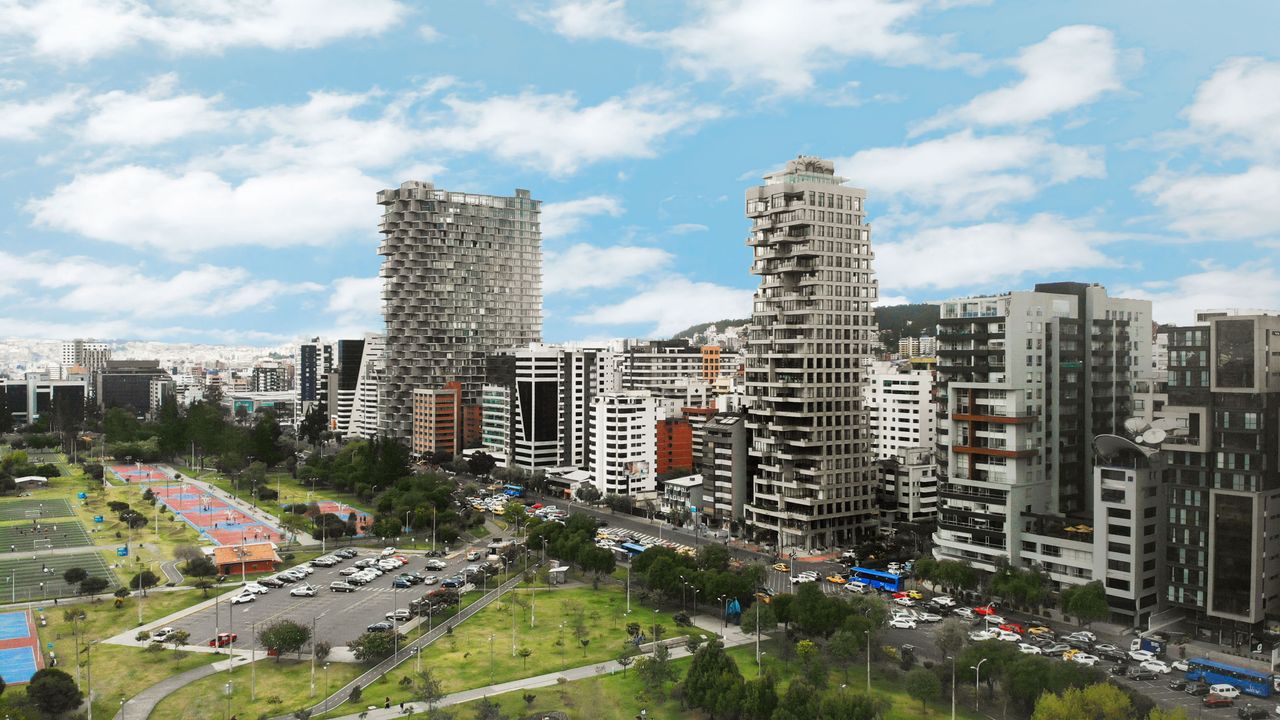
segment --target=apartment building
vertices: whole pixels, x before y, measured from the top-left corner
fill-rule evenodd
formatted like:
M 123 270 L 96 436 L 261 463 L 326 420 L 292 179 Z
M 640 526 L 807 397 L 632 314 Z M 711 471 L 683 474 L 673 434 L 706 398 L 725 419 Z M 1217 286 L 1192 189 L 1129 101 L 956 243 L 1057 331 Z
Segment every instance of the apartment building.
M 378 334 L 365 334 L 360 362 L 351 404 L 350 420 L 347 431 L 349 436 L 369 439 L 378 436 L 382 427 L 386 409 L 382 402 L 382 393 L 386 383 L 385 336 Z M 411 434 L 408 441 L 412 442 Z
M 315 407 L 319 406 L 327 412 L 325 405 L 326 395 L 325 384 L 334 364 L 334 347 L 332 343 L 324 342 L 318 337 L 300 345 L 296 362 L 298 378 L 297 388 L 299 416 L 303 417 Z
M 447 383 L 445 388 L 433 389 L 418 388 L 413 392 L 414 418 L 411 451 L 418 456 L 426 456 L 437 453 L 459 454 L 462 449 L 459 444 L 461 437 L 461 387 L 459 383 Z
M 668 417 L 658 420 L 656 427 L 656 473 L 661 477 L 673 472 L 693 472 L 693 442 L 692 427 L 689 421 L 683 417 L 675 418 Z
M 362 339 L 341 339 L 335 345 L 334 360 L 331 369 L 323 383 L 325 394 L 324 404 L 330 417 L 329 429 L 340 436 L 346 436 L 350 431 L 352 409 L 363 362 L 366 340 Z
M 934 459 L 935 447 L 926 447 L 896 448 L 889 457 L 878 458 L 880 527 L 886 530 L 892 530 L 904 523 L 927 523 L 937 518 L 938 492 L 937 465 Z
M 526 190 L 516 189 L 514 196 L 496 196 L 447 191 L 427 182 L 410 181 L 378 193 L 377 202 L 383 206 L 381 246 L 386 350 L 382 426 L 388 436 L 408 440 L 412 432 L 412 391 L 439 388 L 454 380 L 462 385 L 464 428 L 473 427 L 475 437 L 463 437 L 464 445 L 478 444 L 486 357 L 497 350 L 537 342 L 541 334 L 541 268 L 540 203 Z
M 1006 560 L 1018 568 L 1041 558 L 1024 557 L 1023 534 L 1065 520 L 1065 528 L 1093 525 L 1093 437 L 1116 432 L 1133 413 L 1131 385 L 1151 367 L 1150 302 L 1108 297 L 1104 287 L 1078 283 L 1045 283 L 1029 291 L 942 301 L 937 369 L 939 390 L 938 462 L 941 485 L 935 557 L 965 561 L 988 573 Z
M 750 404 L 745 423 L 752 436 L 751 455 L 757 463 L 751 497 L 743 512 L 753 534 L 773 542 L 777 548 L 850 546 L 876 532 L 878 517 L 876 492 L 879 482 L 870 446 L 869 420 L 861 397 L 864 361 L 870 357 L 877 336 L 872 306 L 877 297 L 863 190 L 846 186 L 830 161 L 802 156 L 746 192 L 746 213 L 753 226 L 747 242 L 755 256 L 751 271 L 761 278 L 754 299 L 745 371 L 745 385 Z
M 703 477 L 704 512 L 708 520 L 724 526 L 744 522 L 746 505 L 750 501 L 755 463 L 749 451 L 750 437 L 744 417 L 736 412 L 716 415 L 703 426 L 704 436 L 699 455 L 699 469 Z
M 936 444 L 937 408 L 933 396 L 934 373 L 929 370 L 914 369 L 905 364 L 880 361 L 872 361 L 867 368 L 866 383 L 863 388 L 863 396 L 873 440 L 872 446 L 876 459 L 896 458 L 906 448 L 931 448 Z
M 657 400 L 647 391 L 621 391 L 601 394 L 592 400 L 592 435 L 590 469 L 596 487 L 603 494 L 616 494 L 656 498 L 656 432 L 658 408 Z

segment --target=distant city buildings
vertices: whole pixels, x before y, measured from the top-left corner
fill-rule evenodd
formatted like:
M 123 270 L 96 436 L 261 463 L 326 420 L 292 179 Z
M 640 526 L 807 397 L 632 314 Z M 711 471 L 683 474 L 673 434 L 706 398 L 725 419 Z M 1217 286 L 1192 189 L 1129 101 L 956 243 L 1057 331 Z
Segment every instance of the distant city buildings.
M 385 374 L 381 402 L 381 430 L 390 436 L 409 442 L 413 432 L 413 393 L 420 389 L 438 389 L 453 381 L 462 387 L 463 446 L 479 444 L 487 356 L 503 348 L 520 347 L 541 339 L 541 238 L 539 222 L 540 204 L 524 189 L 508 197 L 447 191 L 425 182 L 412 181 L 378 193 L 377 202 L 383 206 L 381 246 L 385 336 Z

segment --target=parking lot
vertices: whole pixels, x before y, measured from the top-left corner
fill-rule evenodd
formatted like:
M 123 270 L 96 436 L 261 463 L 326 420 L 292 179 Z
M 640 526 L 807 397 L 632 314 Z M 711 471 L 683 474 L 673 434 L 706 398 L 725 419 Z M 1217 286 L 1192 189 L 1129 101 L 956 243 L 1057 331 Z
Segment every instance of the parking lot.
M 466 549 L 451 558 L 441 558 L 447 565 L 446 570 L 426 570 L 427 557 L 420 553 L 401 551 L 410 561 L 408 565 L 378 578 L 352 592 L 334 592 L 329 590 L 330 582 L 347 579 L 339 573 L 362 558 L 377 558 L 377 552 L 363 550 L 357 557 L 343 561 L 331 568 L 313 567 L 314 573 L 306 580 L 271 589 L 266 594 L 256 595 L 254 602 L 232 605 L 230 599 L 239 592 L 224 594 L 216 606 L 201 610 L 166 625 L 190 633 L 190 644 L 205 645 L 219 632 L 234 632 L 239 636 L 235 646 L 248 649 L 252 636 L 251 626 L 260 627 L 283 618 L 311 625 L 314 619 L 316 639 L 337 646 L 344 646 L 364 632 L 369 624 L 385 620 L 385 614 L 397 608 L 407 608 L 411 601 L 441 586 L 418 584 L 406 589 L 394 589 L 391 582 L 398 572 L 415 571 L 445 579 L 473 563 L 465 560 Z M 288 592 L 306 584 L 316 587 L 315 597 L 294 597 Z M 286 564 L 280 569 L 294 567 Z

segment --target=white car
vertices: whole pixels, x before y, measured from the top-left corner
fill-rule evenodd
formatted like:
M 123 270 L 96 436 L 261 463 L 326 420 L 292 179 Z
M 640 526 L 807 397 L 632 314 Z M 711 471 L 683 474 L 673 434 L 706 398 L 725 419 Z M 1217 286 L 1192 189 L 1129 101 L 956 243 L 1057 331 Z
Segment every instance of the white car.
M 1076 663 L 1088 666 L 1092 666 L 1099 662 L 1100 658 L 1090 654 L 1081 652 L 1071 656 L 1071 660 Z
M 253 602 L 256 599 L 254 595 L 250 593 L 243 593 L 232 597 L 231 604 L 240 604 Z
M 402 622 L 406 621 L 412 618 L 412 613 L 407 609 L 401 608 L 396 610 L 387 612 L 384 617 L 388 620 Z
M 1170 673 L 1172 669 L 1171 667 L 1162 661 L 1153 659 L 1143 662 L 1139 666 L 1140 669 L 1145 671 L 1166 674 Z
M 988 615 L 983 617 L 987 626 L 997 626 L 1007 624 L 1006 619 L 1001 616 L 995 615 Z
M 165 642 L 171 634 L 175 633 L 176 629 L 172 627 L 166 627 L 153 632 L 151 639 L 152 642 Z
M 1144 663 L 1156 659 L 1155 654 L 1149 651 L 1143 650 L 1133 650 L 1128 652 L 1128 656 L 1133 660 L 1140 663 Z
M 390 556 L 396 554 L 397 551 L 395 547 L 386 547 L 381 551 L 380 556 L 385 558 Z
M 892 601 L 896 604 L 906 607 L 914 607 L 916 603 L 909 597 L 902 597 L 896 598 Z
M 1169 666 L 1174 670 L 1184 672 L 1189 671 L 1189 664 L 1184 660 L 1180 659 L 1175 661 Z M 1280 708 L 1280 704 L 1276 707 Z M 1276 714 L 1280 714 L 1279 710 Z
M 1022 642 L 1022 637 L 1020 634 L 1000 629 L 995 629 L 995 635 L 996 639 L 1008 642 Z
M 440 571 L 447 568 L 447 563 L 438 559 L 430 559 L 425 562 L 425 567 L 427 570 Z
M 952 608 L 957 604 L 955 600 L 949 596 L 936 596 L 930 600 L 931 603 L 945 608 Z
M 1042 655 L 1042 650 L 1040 647 L 1026 643 L 1019 643 L 1017 647 L 1021 653 L 1031 655 Z
M 978 642 L 995 639 L 997 635 L 993 632 L 984 630 L 978 631 L 970 632 L 968 636 L 971 641 Z
M 314 569 L 309 566 L 305 565 L 301 565 L 291 569 L 290 572 L 296 573 L 300 573 L 305 576 L 308 576 L 314 573 Z
M 930 623 L 942 621 L 942 616 L 934 613 L 924 612 L 917 613 L 917 620 Z
M 952 610 L 953 614 L 964 619 L 971 620 L 975 617 L 975 614 L 971 608 L 963 606 L 962 607 L 958 607 Z
M 423 580 L 423 584 L 428 586 L 437 584 L 440 582 L 440 578 L 435 575 L 427 575 Z
M 791 581 L 793 584 L 815 582 L 819 579 L 815 572 L 813 575 L 802 573 L 792 577 Z
M 1105 653 L 1117 653 L 1121 652 L 1117 646 L 1107 643 L 1101 643 L 1094 646 L 1094 651 Z
M 895 618 L 889 621 L 889 626 L 898 629 L 916 629 L 916 621 L 906 618 Z
M 1065 639 L 1071 639 L 1073 638 L 1092 643 L 1096 642 L 1097 638 L 1094 633 L 1087 631 L 1077 631 L 1068 635 Z
M 359 573 L 362 570 L 353 566 L 349 566 L 342 569 L 339 574 L 345 577 L 349 577 Z
M 854 581 L 846 584 L 843 588 L 847 591 L 861 594 L 865 594 L 871 590 L 870 586 L 865 583 L 858 581 Z
M 270 590 L 266 587 L 256 583 L 249 583 L 244 586 L 242 590 L 258 595 L 267 594 Z
M 309 585 L 303 585 L 290 590 L 290 596 L 297 597 L 313 597 L 317 594 L 315 588 Z

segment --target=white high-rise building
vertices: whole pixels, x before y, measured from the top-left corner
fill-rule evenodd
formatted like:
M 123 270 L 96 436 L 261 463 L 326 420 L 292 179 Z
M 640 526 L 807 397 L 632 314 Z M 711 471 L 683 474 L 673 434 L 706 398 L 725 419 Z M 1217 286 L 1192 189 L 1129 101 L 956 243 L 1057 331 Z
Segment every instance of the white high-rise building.
M 350 420 L 348 435 L 355 437 L 371 438 L 378 435 L 384 411 L 381 401 L 381 390 L 385 380 L 385 337 L 377 334 L 366 334 L 356 385 L 352 400 Z
M 746 423 L 753 436 L 751 454 L 758 462 L 751 501 L 745 508 L 745 521 L 756 535 L 772 539 L 778 548 L 850 546 L 876 533 L 879 513 L 875 496 L 879 480 L 871 451 L 869 425 L 861 394 L 863 366 L 878 338 L 872 308 L 877 296 L 863 190 L 846 186 L 830 161 L 802 156 L 746 192 L 746 212 L 752 223 L 753 273 L 762 278 L 755 295 L 745 372 L 746 392 L 750 399 Z
M 911 369 L 908 365 L 874 361 L 868 366 L 866 383 L 863 388 L 863 396 L 868 413 L 875 457 L 880 460 L 898 456 L 901 450 L 909 448 L 932 447 L 936 444 L 937 432 L 936 404 L 933 399 L 933 375 L 932 371 Z
M 592 401 L 592 441 L 590 469 L 596 487 L 603 494 L 638 495 L 656 495 L 656 429 L 658 420 L 656 399 L 647 391 L 626 391 L 601 394 Z

